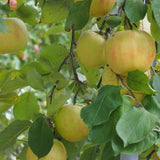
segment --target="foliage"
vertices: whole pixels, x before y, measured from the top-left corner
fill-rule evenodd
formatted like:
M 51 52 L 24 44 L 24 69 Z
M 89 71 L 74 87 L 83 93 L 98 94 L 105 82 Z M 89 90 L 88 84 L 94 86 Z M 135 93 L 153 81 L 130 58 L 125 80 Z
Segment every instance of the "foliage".
M 7 1 L 0 0 L 0 32 L 5 33 L 9 32 L 4 20 L 5 17 L 17 17 L 24 21 L 27 27 L 29 33 L 27 45 L 24 49 L 17 52 L 0 55 L 0 160 L 14 159 L 21 160 L 25 160 L 26 148 L 29 145 L 35 154 L 40 158 L 46 155 L 50 150 L 53 144 L 53 139 L 57 138 L 61 140 L 65 146 L 67 151 L 68 159 L 73 160 L 77 158 L 81 160 L 118 160 L 121 153 L 131 154 L 138 153 L 140 159 L 148 158 L 153 159 L 157 156 L 160 160 L 160 90 L 160 62 L 159 58 L 160 40 L 160 8 L 159 0 L 136 0 L 132 1 L 128 0 L 117 0 L 114 7 L 107 15 L 100 17 L 89 17 L 89 11 L 92 0 L 86 0 L 75 2 L 72 0 L 17 0 L 18 6 L 12 11 Z M 101 85 L 101 78 L 103 67 L 94 69 L 88 68 L 78 61 L 76 50 L 76 44 L 82 32 L 90 30 L 95 31 L 106 38 L 116 31 L 128 29 L 139 29 L 141 22 L 146 16 L 151 27 L 149 32 L 155 41 L 157 52 L 156 58 L 150 69 L 151 76 L 150 80 L 142 71 L 135 70 L 128 73 L 127 81 L 122 83 L 124 86 Z M 81 117 L 85 123 L 89 128 L 89 134 L 87 138 L 79 142 L 69 142 L 62 138 L 57 131 L 54 122 L 54 115 L 66 104 L 72 103 L 79 103 L 87 106 L 81 110 Z M 136 98 L 131 94 L 121 95 L 121 89 L 124 87 L 130 88 L 128 92 L 141 92 L 146 95 L 142 102 L 135 105 L 130 100 Z M 117 75 L 122 82 L 123 79 Z

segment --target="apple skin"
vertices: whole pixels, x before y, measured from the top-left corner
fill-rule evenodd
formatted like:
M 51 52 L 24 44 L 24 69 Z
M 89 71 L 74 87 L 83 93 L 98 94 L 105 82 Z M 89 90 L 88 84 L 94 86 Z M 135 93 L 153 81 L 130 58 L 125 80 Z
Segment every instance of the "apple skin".
M 105 40 L 102 36 L 97 33 L 93 32 L 84 32 L 80 37 L 77 44 L 77 54 L 79 59 L 82 64 L 89 68 L 98 68 L 103 66 L 108 62 L 106 62 L 104 46 L 105 46 Z
M 39 159 L 42 160 L 65 160 L 67 159 L 67 155 L 66 150 L 63 144 L 63 143 L 58 140 L 55 139 L 54 142 L 53 146 L 50 151 L 47 155 Z M 28 147 L 26 153 L 26 160 L 38 160 L 38 157 L 34 154 L 30 148 L 31 147 Z
M 107 61 L 109 65 L 115 73 L 122 75 L 126 75 L 129 71 L 138 69 L 144 72 L 147 71 L 152 64 L 155 57 L 156 50 L 154 41 L 151 36 L 147 33 L 143 31 L 131 30 L 128 30 L 124 31 L 120 31 L 115 33 L 108 39 L 107 40 L 105 46 L 105 52 Z
M 27 29 L 23 21 L 18 18 L 4 18 L 6 25 L 9 31 L 8 33 L 4 33 L 0 32 L 0 54 L 10 53 L 12 52 L 16 52 L 24 48 L 27 42 L 27 40 L 28 34 Z
M 102 86 L 107 85 L 123 86 L 120 80 L 118 80 L 115 74 L 111 69 L 109 66 L 105 66 L 102 73 Z M 141 102 L 145 96 L 145 94 L 138 91 L 135 91 L 131 89 L 131 90 L 136 98 L 137 100 Z M 123 87 L 120 92 L 122 96 L 123 95 L 130 95 L 131 97 L 131 94 L 126 87 Z M 123 80 L 126 85 L 127 83 L 127 76 L 121 76 L 121 77 Z M 133 98 L 129 98 L 132 104 L 137 105 L 137 103 Z M 148 77 L 150 79 L 151 77 L 150 72 L 148 69 L 145 73 Z
M 65 105 L 57 114 L 56 112 L 55 119 L 55 125 L 57 130 L 62 137 L 66 140 L 71 142 L 75 142 L 83 140 L 84 138 L 88 136 L 89 130 L 87 126 L 83 121 L 80 116 L 80 114 L 82 107 L 78 105 Z
M 113 7 L 115 3 L 115 0 L 92 0 L 91 4 L 90 9 L 89 15 L 92 17 L 98 17 L 103 16 L 110 12 Z

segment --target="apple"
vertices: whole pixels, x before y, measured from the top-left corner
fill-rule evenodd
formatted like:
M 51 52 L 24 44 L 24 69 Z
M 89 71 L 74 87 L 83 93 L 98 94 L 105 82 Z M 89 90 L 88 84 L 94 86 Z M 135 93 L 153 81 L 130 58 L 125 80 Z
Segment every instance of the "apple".
M 23 21 L 18 18 L 4 18 L 6 25 L 9 31 L 8 33 L 4 33 L 0 32 L 0 54 L 10 53 L 12 52 L 16 52 L 24 48 L 27 42 L 27 40 L 28 34 L 27 29 Z
M 60 135 L 65 139 L 71 142 L 75 142 L 83 140 L 84 138 L 88 136 L 89 130 L 87 126 L 83 121 L 80 116 L 82 106 L 78 105 L 65 105 L 60 111 L 56 113 L 55 118 L 55 126 Z
M 59 142 L 61 141 L 55 139 L 54 142 L 53 146 L 50 151 L 47 155 L 39 159 L 42 160 L 65 160 L 67 159 L 67 155 L 65 147 L 62 142 Z M 26 153 L 26 160 L 38 160 L 38 158 L 32 151 L 30 147 L 28 147 Z
M 19 3 L 15 0 L 10 0 L 10 3 L 9 4 L 10 8 L 12 11 L 15 10 L 18 4 Z
M 106 40 L 105 49 L 106 58 L 107 62 L 114 72 L 121 75 L 126 75 L 129 71 L 138 69 L 144 72 L 147 71 L 152 64 L 155 57 L 156 50 L 154 41 L 151 36 L 147 33 L 143 31 L 133 30 L 126 30 L 124 31 L 119 31 L 115 33 L 110 37 Z
M 119 80 L 115 74 L 109 66 L 105 66 L 102 73 L 102 86 L 107 85 L 123 86 L 123 87 L 120 92 L 122 96 L 123 95 L 128 95 L 132 96 L 131 94 L 126 87 L 124 87 L 120 80 Z M 137 100 L 141 102 L 143 99 L 145 95 L 146 94 L 139 92 L 141 91 L 135 91 L 131 89 L 131 90 L 133 93 Z M 134 98 L 130 97 L 130 100 L 132 104 L 136 105 L 137 103 Z M 121 77 L 126 85 L 127 85 L 127 76 L 121 76 Z M 144 73 L 147 75 L 149 79 L 151 78 L 150 71 L 148 70 Z
M 103 66 L 108 62 L 106 62 L 104 46 L 105 46 L 105 40 L 102 36 L 97 33 L 93 32 L 84 32 L 80 37 L 77 44 L 77 52 L 78 58 L 82 64 L 89 68 L 98 68 Z
M 92 0 L 91 4 L 90 9 L 89 15 L 92 17 L 98 17 L 103 16 L 110 12 L 113 7 L 115 3 L 115 0 Z

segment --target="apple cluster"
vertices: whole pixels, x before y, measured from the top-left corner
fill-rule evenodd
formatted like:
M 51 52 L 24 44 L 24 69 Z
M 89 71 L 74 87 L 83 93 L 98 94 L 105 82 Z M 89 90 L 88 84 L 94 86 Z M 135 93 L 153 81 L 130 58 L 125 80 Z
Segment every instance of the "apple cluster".
M 99 68 L 104 66 L 102 77 L 102 85 L 123 85 L 117 78 L 116 74 L 120 76 L 126 84 L 128 72 L 134 70 L 139 70 L 145 72 L 148 77 L 150 77 L 149 69 L 152 64 L 155 57 L 156 50 L 154 41 L 150 35 L 146 32 L 137 30 L 125 30 L 123 31 L 118 31 L 114 33 L 107 39 L 106 39 L 101 35 L 97 33 L 93 32 L 84 32 L 80 37 L 77 44 L 77 53 L 79 61 L 85 66 L 89 68 Z M 144 97 L 144 93 L 136 92 L 132 90 L 136 98 L 141 102 Z M 125 88 L 122 87 L 121 94 L 125 94 L 130 95 L 129 91 Z

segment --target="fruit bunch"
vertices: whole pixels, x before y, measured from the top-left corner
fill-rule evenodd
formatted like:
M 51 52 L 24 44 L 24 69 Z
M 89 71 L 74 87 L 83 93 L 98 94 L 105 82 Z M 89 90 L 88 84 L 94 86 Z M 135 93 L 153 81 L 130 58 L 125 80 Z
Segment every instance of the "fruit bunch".
M 128 72 L 135 70 L 145 71 L 148 77 L 150 76 L 149 69 L 151 66 L 155 57 L 156 50 L 154 42 L 151 36 L 147 33 L 143 31 L 135 30 L 125 30 L 123 31 L 118 31 L 113 34 L 107 39 L 106 39 L 101 35 L 97 33 L 93 32 L 86 32 L 81 35 L 78 41 L 77 46 L 77 55 L 80 62 L 85 66 L 89 68 L 95 68 L 104 67 L 102 77 L 102 85 L 118 85 L 123 86 L 122 91 L 121 89 L 121 94 L 131 95 L 127 88 L 124 87 L 120 79 L 117 79 L 119 75 L 127 86 L 127 78 Z M 136 97 L 140 102 L 144 98 L 144 94 L 140 92 L 136 92 L 132 90 Z M 136 104 L 136 102 L 133 103 Z

